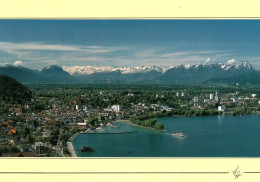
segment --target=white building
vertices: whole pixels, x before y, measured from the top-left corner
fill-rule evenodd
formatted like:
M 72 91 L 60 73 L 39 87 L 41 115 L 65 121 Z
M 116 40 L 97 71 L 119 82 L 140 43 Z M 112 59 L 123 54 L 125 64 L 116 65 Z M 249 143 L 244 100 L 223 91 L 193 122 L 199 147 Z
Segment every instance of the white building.
M 122 106 L 120 105 L 114 105 L 110 108 L 115 112 L 123 111 L 122 110 Z
M 214 97 L 213 94 L 210 94 L 210 100 L 213 100 Z
M 235 102 L 238 100 L 236 98 L 230 98 L 230 101 L 231 99 L 234 103 Z
M 215 101 L 218 102 L 219 100 L 219 98 L 216 94 L 215 99 Z
M 77 106 L 76 104 L 76 110 L 80 109 L 79 108 L 78 104 Z
M 226 107 L 224 106 L 218 106 L 218 111 L 220 112 L 224 112 L 226 109 Z
M 252 97 L 255 98 L 256 96 L 256 94 L 252 94 Z
M 114 110 L 111 108 L 104 108 L 104 111 L 111 112 Z
M 83 110 L 86 111 L 87 111 L 87 107 L 85 106 L 83 106 Z
M 194 98 L 194 102 L 197 103 L 198 103 L 198 97 L 196 95 Z
M 184 93 L 183 91 L 181 94 L 181 95 L 183 98 L 185 94 Z
M 129 98 L 130 96 L 134 96 L 134 94 L 130 93 L 128 93 Z
M 86 126 L 87 123 L 83 122 L 85 123 L 77 123 L 78 126 Z
M 179 92 L 176 92 L 176 96 L 179 97 Z
M 162 112 L 163 110 L 168 111 L 172 111 L 170 110 L 174 109 L 167 106 L 163 106 L 162 108 Z

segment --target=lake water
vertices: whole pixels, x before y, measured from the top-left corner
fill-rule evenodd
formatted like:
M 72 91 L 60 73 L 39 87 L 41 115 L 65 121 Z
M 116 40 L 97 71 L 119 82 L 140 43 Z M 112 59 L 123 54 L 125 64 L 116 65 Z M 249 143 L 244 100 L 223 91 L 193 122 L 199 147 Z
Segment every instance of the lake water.
M 106 129 L 95 134 L 80 134 L 72 141 L 78 157 L 260 157 L 260 115 L 234 116 L 226 116 L 220 115 L 218 116 L 190 117 L 174 117 L 158 118 L 158 121 L 163 123 L 166 131 L 159 131 L 137 127 L 120 123 L 115 124 L 121 128 L 116 128 L 106 127 Z M 80 151 L 81 146 L 90 146 L 96 151 L 92 153 L 85 153 Z M 178 132 L 183 132 L 187 137 L 183 138 L 172 136 L 171 133 L 175 133 Z M 122 134 L 118 132 L 135 132 Z M 107 132 L 103 134 L 102 132 Z

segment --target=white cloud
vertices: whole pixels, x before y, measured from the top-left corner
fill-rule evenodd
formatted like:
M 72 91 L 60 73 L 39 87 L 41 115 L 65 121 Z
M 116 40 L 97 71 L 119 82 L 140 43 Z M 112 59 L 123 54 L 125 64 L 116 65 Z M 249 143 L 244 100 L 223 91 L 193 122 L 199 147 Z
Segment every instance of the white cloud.
M 227 52 L 231 52 L 229 51 L 182 51 L 178 52 L 174 52 L 163 54 L 162 53 L 162 57 L 171 57 L 175 56 L 173 57 L 180 56 L 184 56 L 193 55 L 198 54 L 196 55 L 200 54 L 198 55 L 209 54 L 222 53 Z
M 115 47 L 111 47 L 93 46 L 85 46 L 73 45 L 69 45 L 49 44 L 45 44 L 37 42 L 28 42 L 22 43 L 4 42 L 0 42 L 0 50 L 7 52 L 11 52 L 17 50 L 43 51 L 47 50 L 48 51 L 79 51 L 91 53 L 106 53 L 122 49 L 124 48 Z
M 60 61 L 69 62 L 73 61 L 82 62 L 99 62 L 104 61 L 107 59 L 99 57 L 93 57 L 95 56 L 91 57 L 92 56 L 86 57 L 78 57 L 74 56 L 70 55 L 72 56 L 66 56 L 68 57 L 63 56 L 59 58 Z
M 75 45 L 66 45 L 54 44 L 39 42 L 26 42 L 22 43 L 6 42 L 0 42 L 0 52 L 6 56 L 6 61 L 4 57 L 1 60 L 1 62 L 11 62 L 11 60 L 23 60 L 23 62 L 17 62 L 13 65 L 20 65 L 25 64 L 30 67 L 31 66 L 35 68 L 41 68 L 53 64 L 57 64 L 63 66 L 70 66 L 79 65 L 83 66 L 92 65 L 127 66 L 168 66 L 186 64 L 190 63 L 191 64 L 207 62 L 214 62 L 215 60 L 224 59 L 226 60 L 231 57 L 226 54 L 232 51 L 214 50 L 192 50 L 174 51 L 168 47 L 135 47 L 125 46 L 121 47 L 111 46 L 97 46 Z
M 23 65 L 23 62 L 21 61 L 16 61 L 12 64 L 15 66 L 19 66 Z
M 227 63 L 228 64 L 230 65 L 236 62 L 236 60 L 234 59 L 230 59 L 232 60 L 228 60 Z
M 77 47 L 73 46 L 55 45 L 50 44 L 32 43 L 20 43 L 4 42 L 0 42 L 0 49 L 3 50 L 9 51 L 14 50 L 48 50 L 65 51 L 81 51 L 81 49 Z

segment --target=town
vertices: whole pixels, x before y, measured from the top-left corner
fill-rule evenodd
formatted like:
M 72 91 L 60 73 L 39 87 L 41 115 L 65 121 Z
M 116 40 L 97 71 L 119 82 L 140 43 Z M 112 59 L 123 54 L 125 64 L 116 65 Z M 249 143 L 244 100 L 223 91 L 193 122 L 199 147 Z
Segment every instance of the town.
M 195 116 L 225 114 L 236 115 L 241 115 L 254 113 L 259 115 L 260 103 L 260 92 L 258 87 L 244 87 L 237 85 L 232 87 L 200 85 L 192 85 L 27 85 L 32 92 L 33 97 L 30 101 L 20 102 L 22 103 L 1 101 L 0 108 L 0 143 L 0 155 L 3 157 L 65 157 L 74 156 L 71 147 L 71 141 L 77 134 L 103 128 L 106 125 L 113 127 L 115 121 L 121 120 L 128 121 L 133 121 L 141 116 L 147 119 L 169 116 Z

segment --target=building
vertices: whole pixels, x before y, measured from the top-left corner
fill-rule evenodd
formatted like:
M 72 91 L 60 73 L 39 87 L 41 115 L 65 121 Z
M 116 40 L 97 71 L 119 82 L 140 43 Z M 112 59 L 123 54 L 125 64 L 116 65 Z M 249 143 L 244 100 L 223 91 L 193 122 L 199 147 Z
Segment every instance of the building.
M 111 112 L 114 110 L 111 108 L 104 108 L 104 111 Z
M 44 143 L 42 142 L 35 142 L 34 148 L 37 149 L 44 146 Z
M 210 100 L 213 100 L 214 96 L 213 94 L 210 94 Z
M 179 97 L 179 92 L 176 92 L 176 96 Z
M 198 103 L 198 97 L 196 95 L 194 98 L 194 102 L 197 103 Z
M 184 92 L 182 92 L 181 95 L 183 98 L 185 96 Z
M 226 109 L 226 107 L 224 106 L 218 106 L 218 111 L 220 112 L 224 112 Z
M 216 94 L 215 99 L 215 101 L 218 102 L 219 100 L 219 98 Z
M 161 111 L 172 111 L 170 110 L 174 109 L 167 106 L 163 106 Z
M 114 105 L 110 108 L 115 112 L 123 111 L 122 110 L 122 106 L 120 105 Z
M 210 100 L 208 99 L 204 99 L 204 103 L 209 103 Z

